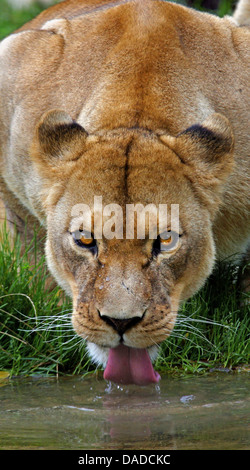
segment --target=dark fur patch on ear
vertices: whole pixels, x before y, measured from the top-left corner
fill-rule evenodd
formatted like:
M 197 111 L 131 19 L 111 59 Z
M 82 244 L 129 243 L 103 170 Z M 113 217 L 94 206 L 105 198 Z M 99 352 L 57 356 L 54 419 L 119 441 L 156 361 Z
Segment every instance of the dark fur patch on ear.
M 232 140 L 228 138 L 221 134 L 217 133 L 210 129 L 204 126 L 198 124 L 194 124 L 179 135 L 186 135 L 197 141 L 198 140 L 201 145 L 207 147 L 209 151 L 206 158 L 207 160 L 212 162 L 217 155 L 217 154 L 222 152 L 225 153 L 230 152 L 232 147 Z
M 53 156 L 60 155 L 62 148 L 66 148 L 69 146 L 73 139 L 77 138 L 78 139 L 87 135 L 85 131 L 78 123 L 74 122 L 67 124 L 68 123 L 57 124 L 53 126 L 44 124 L 39 127 L 38 132 L 39 140 L 42 146 L 44 152 L 49 155 Z
M 217 140 L 218 136 L 211 130 L 203 126 L 198 124 L 194 124 L 184 131 L 183 134 L 191 134 L 191 136 L 195 138 L 196 137 L 200 139 L 206 140 L 208 142 L 212 141 Z

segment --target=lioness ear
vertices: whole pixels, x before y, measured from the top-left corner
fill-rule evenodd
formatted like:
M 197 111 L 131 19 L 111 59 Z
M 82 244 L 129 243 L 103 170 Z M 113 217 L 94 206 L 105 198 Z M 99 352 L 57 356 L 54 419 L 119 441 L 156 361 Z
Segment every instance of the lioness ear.
M 220 114 L 215 113 L 201 124 L 196 124 L 188 128 L 175 137 L 167 136 L 164 135 L 159 138 L 173 151 L 183 164 L 183 171 L 192 185 L 194 190 L 199 198 L 210 212 L 213 219 L 219 207 L 224 189 L 224 185 L 233 168 L 234 164 L 233 152 L 234 142 L 233 135 L 229 121 L 225 117 Z
M 59 110 L 52 110 L 43 115 L 36 128 L 35 137 L 31 149 L 31 157 L 38 162 L 51 164 L 56 166 L 61 161 L 71 161 L 76 160 L 79 156 L 84 151 L 87 134 L 85 130 L 69 116 L 66 112 Z
M 218 182 L 224 180 L 232 170 L 233 164 L 233 150 L 234 142 L 232 130 L 228 119 L 220 114 L 214 113 L 206 120 L 201 124 L 195 124 L 185 130 L 175 137 L 163 135 L 160 138 L 165 144 L 175 152 L 182 162 L 194 170 L 197 178 L 197 174 L 204 178 L 204 183 L 210 181 L 211 184 L 214 177 Z

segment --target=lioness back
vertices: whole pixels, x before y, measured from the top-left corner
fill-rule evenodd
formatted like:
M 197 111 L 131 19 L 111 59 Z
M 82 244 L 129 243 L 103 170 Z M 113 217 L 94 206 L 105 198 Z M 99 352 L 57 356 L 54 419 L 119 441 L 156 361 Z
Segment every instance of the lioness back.
M 69 0 L 49 8 L 3 41 L 0 46 L 0 187 L 2 196 L 9 211 L 23 220 L 27 216 L 41 224 L 47 233 L 46 252 L 48 265 L 56 280 L 73 298 L 73 324 L 76 330 L 87 342 L 92 358 L 106 365 L 105 378 L 123 382 L 147 383 L 158 381 L 159 377 L 153 370 L 149 357 L 156 358 L 157 347 L 172 331 L 180 303 L 195 293 L 209 276 L 216 260 L 236 256 L 238 260 L 246 253 L 249 241 L 249 30 L 230 17 L 220 18 L 175 4 L 156 0 L 138 0 L 121 2 Z M 145 216 L 145 208 L 153 210 L 152 223 Z M 135 220 L 127 215 L 131 208 L 138 213 Z M 139 206 L 144 218 L 138 215 Z M 163 208 L 167 216 L 162 219 Z

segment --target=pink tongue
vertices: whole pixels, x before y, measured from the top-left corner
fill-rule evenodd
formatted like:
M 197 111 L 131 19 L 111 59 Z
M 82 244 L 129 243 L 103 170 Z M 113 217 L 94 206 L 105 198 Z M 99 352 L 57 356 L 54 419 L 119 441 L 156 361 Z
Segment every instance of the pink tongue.
M 160 375 L 154 371 L 149 355 L 146 349 L 130 348 L 122 344 L 117 347 L 110 349 L 107 365 L 104 374 L 104 379 L 123 384 L 129 384 L 146 385 L 150 383 L 157 383 L 160 379 Z

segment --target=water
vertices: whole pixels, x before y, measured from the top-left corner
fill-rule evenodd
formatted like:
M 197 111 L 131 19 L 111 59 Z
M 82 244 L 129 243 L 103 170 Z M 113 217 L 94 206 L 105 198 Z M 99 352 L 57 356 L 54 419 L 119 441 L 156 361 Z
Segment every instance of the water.
M 192 376 L 183 378 L 163 377 L 159 385 L 143 387 L 114 385 L 92 376 L 85 378 L 80 377 L 50 378 L 30 378 L 14 379 L 2 382 L 0 389 L 0 449 L 84 449 L 88 450 L 101 449 L 137 450 L 206 449 L 250 449 L 249 420 L 250 403 L 249 398 L 249 377 L 247 373 L 216 373 L 203 377 Z

